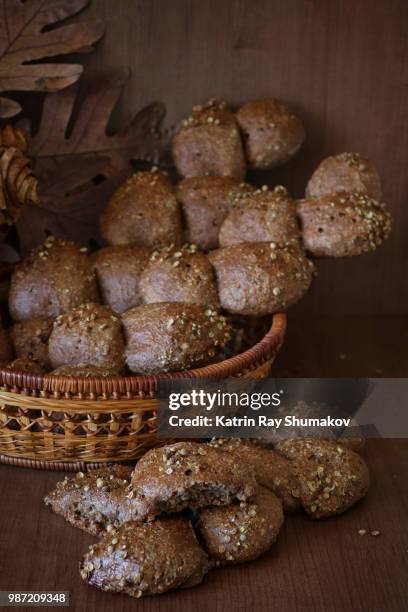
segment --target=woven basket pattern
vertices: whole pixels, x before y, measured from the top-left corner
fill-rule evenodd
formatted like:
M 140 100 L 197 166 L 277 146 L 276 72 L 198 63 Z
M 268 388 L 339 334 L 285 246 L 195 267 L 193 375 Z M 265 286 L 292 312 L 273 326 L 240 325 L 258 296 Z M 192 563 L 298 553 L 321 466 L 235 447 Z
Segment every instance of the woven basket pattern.
M 40 376 L 0 370 L 0 461 L 33 467 L 41 467 L 51 469 L 82 469 L 88 465 L 135 460 L 150 448 L 167 442 L 156 436 L 156 411 L 157 401 L 155 397 L 158 382 L 164 379 L 197 378 L 225 378 L 233 376 L 252 378 L 263 378 L 269 375 L 272 364 L 282 345 L 286 327 L 286 315 L 280 314 L 274 316 L 271 329 L 260 342 L 247 351 L 230 359 L 198 369 L 155 376 L 144 376 L 99 378 L 83 378 L 46 375 Z

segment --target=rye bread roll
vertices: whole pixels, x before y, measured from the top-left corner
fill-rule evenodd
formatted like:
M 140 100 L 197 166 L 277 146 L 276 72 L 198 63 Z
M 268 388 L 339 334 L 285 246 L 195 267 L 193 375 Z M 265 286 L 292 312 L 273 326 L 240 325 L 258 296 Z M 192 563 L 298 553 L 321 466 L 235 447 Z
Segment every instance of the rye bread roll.
M 146 172 L 138 172 L 129 178 L 113 195 L 100 217 L 100 230 L 102 238 L 110 245 L 124 245 L 135 244 L 148 247 L 167 245 L 173 243 L 177 245 L 183 242 L 183 232 L 180 208 L 175 196 L 174 187 L 165 173 L 157 171 L 148 171 Z
M 163 513 L 176 513 L 188 508 L 196 509 L 211 506 L 227 505 L 235 500 L 244 501 L 252 498 L 256 488 L 256 484 L 252 468 L 240 460 L 209 445 L 195 442 L 183 441 L 148 451 L 138 462 L 133 473 L 131 484 L 134 499 L 139 501 L 139 517 L 150 520 Z
M 234 114 L 228 108 L 225 102 L 212 100 L 205 105 L 193 107 L 192 115 L 181 123 L 180 129 L 172 141 L 172 152 L 174 163 L 179 174 L 182 178 L 198 176 L 230 176 L 242 181 L 246 172 L 246 166 L 241 138 Z
M 106 368 L 120 374 L 124 367 L 124 342 L 122 331 L 121 320 L 108 308 L 98 304 L 88 303 L 70 311 L 65 315 L 61 315 L 55 320 L 53 329 L 49 341 L 49 356 L 53 369 L 61 366 L 83 364 Z
M 275 242 L 279 244 L 285 244 L 289 241 L 297 241 L 300 237 L 300 231 L 297 219 L 295 202 L 290 197 L 286 189 L 280 185 L 270 191 L 265 185 L 263 188 L 241 198 L 231 209 L 227 215 L 220 229 L 219 238 L 219 243 L 221 247 L 250 242 Z
M 342 445 L 332 441 L 317 439 L 298 438 L 280 441 L 275 447 L 276 451 L 292 461 L 294 471 L 299 481 L 299 498 L 302 505 L 311 518 L 318 519 L 341 514 L 366 495 L 370 482 L 370 476 L 366 463 L 358 454 Z
M 172 589 L 191 587 L 199 584 L 210 567 L 207 556 L 199 544 L 189 521 L 178 517 L 169 517 L 145 524 L 127 522 L 118 529 L 106 535 L 89 549 L 80 562 L 80 575 L 87 583 L 105 591 L 124 593 L 135 598 L 150 595 L 159 595 Z
M 44 371 L 43 367 L 39 363 L 33 359 L 27 356 L 23 356 L 17 358 L 5 366 L 5 369 L 10 371 L 19 372 L 42 375 Z
M 194 304 L 174 303 L 167 302 L 140 306 L 127 311 L 122 317 L 126 341 L 126 348 L 125 353 L 127 366 L 133 372 L 139 374 L 153 374 L 186 369 L 209 361 L 230 339 L 230 327 L 224 317 L 217 314 L 215 310 Z
M 385 205 L 362 194 L 347 193 L 336 194 L 301 200 L 297 208 L 302 228 L 304 246 L 307 251 L 315 256 L 342 257 L 360 255 L 374 250 L 380 246 L 384 240 L 388 238 L 391 230 L 391 215 L 385 210 Z
M 99 286 L 101 296 L 103 303 L 109 306 L 114 313 L 121 314 L 132 307 L 139 305 L 142 301 L 139 285 L 141 276 L 150 258 L 151 251 L 148 247 L 133 245 L 123 245 L 103 248 L 96 252 L 93 257 L 93 264 Z
M 210 507 L 200 510 L 197 526 L 201 541 L 210 558 L 215 561 L 217 565 L 235 564 L 254 560 L 269 550 L 276 540 L 284 521 L 281 501 L 269 490 L 263 487 L 258 487 L 252 500 L 226 506 Z
M 244 138 L 246 158 L 249 167 L 253 169 L 264 170 L 280 166 L 288 162 L 299 150 L 305 140 L 305 131 L 301 120 L 282 102 L 272 98 L 245 103 L 236 113 L 236 117 Z
M 213 268 L 208 258 L 205 254 L 198 252 L 196 245 L 185 245 L 181 247 L 165 247 L 160 250 L 153 251 L 149 262 L 141 276 L 140 283 L 140 292 L 145 304 L 161 302 L 181 302 L 213 307 L 217 309 L 219 305 L 217 287 Z
M 292 466 L 289 460 L 270 449 L 262 447 L 259 443 L 249 440 L 234 438 L 224 438 L 222 439 L 214 439 L 209 444 L 233 456 L 238 460 L 243 461 L 248 467 L 252 467 L 257 483 L 273 492 L 282 502 L 284 513 L 290 513 L 298 512 L 301 508 L 298 498 L 299 496 L 299 483 Z
M 306 258 L 299 245 L 278 246 L 275 242 L 269 243 L 248 243 L 236 245 L 219 249 L 210 253 L 209 258 L 216 271 L 220 303 L 225 310 L 232 314 L 259 316 L 269 315 L 287 308 L 299 300 L 305 293 L 311 284 L 313 269 L 313 264 Z
M 85 302 L 92 301 L 97 302 L 99 298 L 95 276 L 85 249 L 79 249 L 74 242 L 49 236 L 41 246 L 35 249 L 20 263 L 16 267 L 12 275 L 9 296 L 9 308 L 12 318 L 17 322 L 40 318 L 52 318 L 64 313 Z
M 350 153 L 346 152 L 328 157 L 322 160 L 310 179 L 306 188 L 306 197 L 320 197 L 340 192 L 353 192 L 367 195 L 376 200 L 381 200 L 382 194 L 380 177 L 372 162 L 357 153 Z
M 255 190 L 252 186 L 231 177 L 219 176 L 191 177 L 180 181 L 177 186 L 177 197 L 182 206 L 183 213 L 186 229 L 186 238 L 189 243 L 195 244 L 203 250 L 212 250 L 218 248 L 219 244 L 218 239 L 219 230 L 226 216 L 236 202 L 246 194 Z
M 11 328 L 10 333 L 15 353 L 17 357 L 27 357 L 32 359 L 40 364 L 42 368 L 46 370 L 51 366 L 48 353 L 48 340 L 53 328 L 53 323 L 54 319 L 50 318 L 37 318 L 16 323 Z
M 13 358 L 13 354 L 12 347 L 8 333 L 3 326 L 1 319 L 0 320 L 0 367 L 4 366 L 7 363 Z
M 71 477 L 65 477 L 63 481 L 58 482 L 55 489 L 45 496 L 44 503 L 73 526 L 95 535 L 105 531 L 112 532 L 113 526 L 118 526 L 132 517 L 131 501 L 126 498 L 127 488 L 131 478 L 131 474 L 133 470 L 131 466 L 114 465 L 109 467 L 95 469 L 85 473 L 80 471 Z

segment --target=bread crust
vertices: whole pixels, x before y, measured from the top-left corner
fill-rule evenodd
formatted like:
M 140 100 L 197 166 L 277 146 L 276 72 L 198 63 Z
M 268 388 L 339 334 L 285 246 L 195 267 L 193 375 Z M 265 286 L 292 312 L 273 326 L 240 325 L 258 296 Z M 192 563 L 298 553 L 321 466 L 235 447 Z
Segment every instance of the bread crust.
M 269 550 L 277 538 L 284 521 L 284 516 L 281 502 L 275 494 L 266 488 L 258 487 L 252 500 L 226 506 L 212 507 L 205 508 L 199 511 L 199 519 L 197 525 L 201 541 L 210 558 L 216 561 L 216 565 L 224 565 L 240 563 L 254 560 Z
M 168 513 L 178 512 L 186 508 L 200 508 L 212 505 L 226 505 L 237 499 L 241 501 L 251 498 L 256 488 L 256 484 L 252 468 L 245 465 L 234 457 L 208 445 L 194 442 L 180 442 L 167 446 L 151 450 L 142 457 L 137 464 L 132 477 L 132 488 L 134 497 L 140 501 L 141 516 L 151 520 L 163 512 Z
M 300 230 L 297 219 L 295 202 L 290 197 L 286 189 L 280 185 L 271 190 L 265 187 L 239 199 L 228 213 L 220 229 L 219 238 L 219 243 L 221 247 L 250 242 L 275 242 L 279 244 L 285 244 L 289 241 L 297 241 L 300 237 Z
M 45 370 L 50 369 L 50 363 L 48 351 L 48 341 L 53 328 L 53 323 L 54 319 L 50 318 L 37 318 L 17 323 L 15 323 L 10 330 L 10 334 L 14 348 L 15 353 L 17 357 L 27 357 L 32 359 L 37 362 Z
M 165 247 L 160 250 L 153 251 L 150 260 L 141 276 L 140 283 L 140 291 L 145 304 L 161 302 L 181 302 L 206 306 L 217 309 L 219 305 L 217 289 L 214 270 L 208 258 L 205 254 L 198 252 L 196 245 L 185 245 L 181 247 Z
M 89 549 L 80 562 L 80 575 L 86 582 L 105 591 L 121 592 L 137 598 L 147 595 L 157 595 L 176 588 L 194 586 L 200 583 L 210 567 L 207 556 L 198 543 L 190 522 L 183 518 L 169 517 L 151 523 L 137 524 L 130 522 L 124 524 L 118 529 L 107 535 Z
M 280 247 L 275 243 L 266 243 L 246 243 L 223 248 L 214 251 L 209 254 L 210 260 L 216 271 L 219 296 L 221 305 L 228 313 L 255 316 L 262 316 L 284 310 L 299 300 L 305 293 L 311 284 L 313 269 L 313 265 L 305 256 L 298 244 Z
M 92 259 L 103 303 L 107 305 L 117 314 L 121 314 L 132 307 L 138 305 L 142 302 L 142 298 L 139 286 L 141 275 L 149 261 L 151 249 L 145 246 L 131 245 L 105 247 L 96 252 Z
M 248 440 L 236 438 L 211 440 L 210 445 L 230 454 L 238 460 L 242 461 L 253 469 L 257 483 L 273 492 L 281 501 L 285 513 L 293 513 L 301 510 L 301 506 L 299 500 L 299 483 L 290 461 L 272 450 L 262 447 L 259 443 Z
M 311 518 L 318 519 L 324 518 L 334 515 L 341 514 L 365 496 L 368 490 L 370 482 L 369 472 L 365 461 L 355 452 L 336 442 L 317 439 L 297 438 L 299 439 L 283 440 L 277 443 L 275 450 L 292 461 L 294 471 L 299 481 L 300 501 L 305 510 Z
M 68 311 L 85 302 L 99 300 L 96 279 L 90 264 L 90 258 L 86 253 L 86 249 L 79 249 L 74 242 L 49 236 L 42 245 L 35 249 L 20 263 L 16 267 L 12 275 L 9 296 L 9 309 L 13 320 L 17 322 L 40 318 L 53 318 Z
M 358 153 L 351 153 L 347 152 L 331 156 L 323 159 L 313 174 L 308 183 L 306 189 L 306 197 L 319 197 L 340 192 L 353 192 L 367 195 L 376 200 L 381 200 L 382 196 L 381 182 L 379 174 L 372 162 Z
M 186 369 L 198 364 L 208 362 L 215 354 L 218 349 L 223 347 L 230 338 L 230 327 L 224 317 L 217 314 L 215 310 L 194 304 L 176 303 L 165 302 L 140 306 L 130 310 L 122 316 L 126 340 L 126 348 L 125 352 L 127 366 L 132 372 L 140 374 L 157 374 L 163 372 Z
M 303 242 L 306 250 L 315 256 L 326 257 L 347 257 L 363 254 L 374 250 L 380 246 L 390 233 L 392 224 L 390 215 L 383 204 L 376 201 L 363 194 L 347 193 L 339 193 L 309 199 L 299 200 L 297 209 L 302 228 Z
M 118 373 L 124 369 L 124 340 L 122 332 L 121 320 L 108 308 L 99 304 L 87 303 L 71 311 L 65 315 L 60 315 L 55 321 L 49 341 L 49 355 L 52 367 L 55 369 L 61 366 L 83 364 L 106 368 Z
M 246 172 L 246 166 L 241 138 L 234 114 L 229 110 L 225 102 L 211 100 L 207 105 L 193 107 L 192 115 L 181 123 L 180 129 L 172 141 L 172 153 L 175 166 L 180 176 L 184 178 L 198 176 L 230 176 L 242 181 Z
M 186 229 L 186 240 L 204 250 L 213 250 L 219 247 L 218 235 L 220 228 L 226 216 L 234 204 L 243 196 L 254 191 L 253 187 L 247 183 L 243 183 L 233 177 L 219 176 L 203 176 L 187 178 L 179 182 L 177 186 L 177 197 L 182 206 L 183 213 Z
M 102 213 L 100 219 L 100 230 L 102 238 L 110 245 L 125 245 L 134 244 L 149 247 L 168 245 L 172 243 L 178 245 L 183 243 L 183 230 L 179 205 L 176 199 L 173 186 L 166 174 L 158 171 L 138 172 L 129 178 L 115 193 Z
M 236 117 L 244 138 L 246 158 L 249 168 L 263 170 L 280 166 L 288 162 L 300 149 L 305 139 L 305 132 L 302 122 L 289 108 L 286 104 L 273 98 L 268 98 L 244 104 L 236 113 Z
M 130 481 L 133 468 L 129 466 L 114 465 L 109 467 L 92 470 L 86 473 L 78 472 L 71 478 L 67 477 L 62 481 L 58 482 L 55 489 L 45 496 L 44 501 L 46 505 L 72 525 L 95 536 L 107 530 L 111 532 L 113 528 L 132 518 L 135 514 L 134 503 L 126 498 L 127 490 Z

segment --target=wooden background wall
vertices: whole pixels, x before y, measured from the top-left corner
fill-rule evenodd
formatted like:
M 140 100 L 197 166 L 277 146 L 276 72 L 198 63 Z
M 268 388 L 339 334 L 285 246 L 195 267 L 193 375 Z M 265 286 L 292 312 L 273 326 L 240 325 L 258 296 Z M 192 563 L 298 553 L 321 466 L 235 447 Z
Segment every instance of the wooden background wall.
M 167 103 L 169 126 L 188 113 L 191 105 L 215 97 L 223 98 L 234 104 L 268 95 L 279 97 L 293 105 L 305 122 L 308 138 L 299 156 L 283 169 L 270 174 L 268 180 L 271 184 L 284 182 L 296 196 L 301 196 L 308 178 L 321 158 L 332 153 L 356 150 L 371 158 L 378 167 L 383 179 L 384 200 L 388 203 L 395 217 L 394 233 L 388 243 L 374 254 L 347 260 L 327 260 L 319 262 L 319 275 L 310 294 L 296 309 L 303 313 L 323 314 L 368 313 L 408 314 L 408 1 L 402 0 L 93 0 L 89 13 L 106 19 L 107 31 L 95 54 L 87 56 L 85 77 L 104 68 L 130 67 L 131 75 L 116 121 L 126 120 L 140 107 L 156 99 Z

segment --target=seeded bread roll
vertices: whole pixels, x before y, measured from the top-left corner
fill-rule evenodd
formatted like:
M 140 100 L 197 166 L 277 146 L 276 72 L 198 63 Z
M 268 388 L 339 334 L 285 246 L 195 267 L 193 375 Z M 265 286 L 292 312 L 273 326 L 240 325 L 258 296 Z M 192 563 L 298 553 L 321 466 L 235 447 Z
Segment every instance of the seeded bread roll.
M 16 359 L 7 365 L 5 369 L 10 371 L 21 372 L 40 375 L 44 373 L 44 370 L 38 362 L 34 360 L 27 356 L 23 356 Z
M 217 176 L 191 177 L 180 181 L 177 186 L 177 197 L 182 206 L 186 227 L 186 238 L 188 242 L 196 244 L 202 249 L 207 250 L 217 249 L 219 245 L 218 238 L 219 230 L 228 212 L 237 201 L 246 194 L 255 190 L 252 186 L 231 177 Z
M 118 526 L 132 517 L 134 502 L 126 498 L 127 489 L 133 469 L 129 466 L 115 465 L 107 468 L 99 468 L 85 473 L 79 472 L 73 477 L 67 477 L 62 481 L 58 482 L 55 489 L 44 498 L 44 503 L 57 514 L 62 516 L 67 522 L 91 534 L 96 535 L 106 530 L 110 533 L 114 526 Z
M 228 108 L 225 102 L 218 102 L 213 100 L 204 106 L 195 106 L 190 117 L 182 122 L 179 132 L 174 137 L 172 143 L 172 153 L 174 162 L 180 177 L 208 176 L 230 176 L 242 181 L 246 172 L 243 148 L 239 130 L 234 115 Z
M 292 461 L 294 471 L 298 478 L 300 486 L 300 501 L 305 510 L 312 518 L 319 519 L 334 515 L 341 514 L 366 495 L 369 487 L 370 478 L 367 466 L 363 459 L 356 453 L 335 442 L 316 439 L 298 438 L 300 439 L 283 440 L 276 445 L 275 450 Z
M 259 444 L 250 440 L 236 438 L 226 439 L 214 439 L 209 444 L 235 457 L 237 461 L 242 461 L 253 469 L 257 483 L 270 490 L 281 500 L 285 513 L 291 513 L 300 511 L 301 507 L 298 499 L 299 495 L 299 484 L 290 461 L 272 450 L 263 447 Z
M 113 314 L 111 310 L 98 304 L 89 303 L 72 310 L 69 314 L 59 316 L 56 320 L 49 341 L 49 355 L 51 363 L 54 369 L 64 365 L 75 365 L 79 364 L 90 365 L 109 369 L 118 373 L 122 372 L 124 365 L 124 359 L 123 355 L 124 345 L 120 318 Z
M 236 113 L 236 117 L 244 138 L 247 163 L 250 168 L 263 170 L 272 168 L 286 164 L 298 151 L 305 140 L 305 132 L 301 120 L 282 102 L 272 98 L 250 102 L 242 106 Z
M 157 595 L 179 587 L 184 588 L 199 584 L 210 567 L 207 556 L 198 543 L 190 522 L 182 518 L 171 517 L 145 524 L 126 523 L 103 538 L 96 544 L 91 546 L 88 552 L 80 562 L 80 573 L 82 578 L 90 584 L 103 590 L 124 593 L 136 598 L 147 595 Z
M 281 501 L 270 491 L 263 487 L 258 487 L 253 500 L 232 504 L 227 506 L 211 507 L 200 510 L 197 526 L 201 541 L 210 558 L 218 565 L 236 564 L 253 560 L 265 553 L 274 543 L 284 522 L 284 517 Z
M 385 209 L 385 205 L 378 202 L 363 194 L 345 193 L 339 193 L 320 197 L 302 200 L 298 204 L 298 214 L 302 225 L 304 246 L 307 251 L 316 256 L 341 257 L 360 255 L 376 249 L 389 236 L 391 229 L 391 216 Z
M 192 442 L 180 442 L 168 446 L 152 449 L 139 460 L 133 473 L 131 484 L 134 498 L 139 501 L 140 517 L 150 520 L 162 513 L 178 512 L 186 508 L 201 508 L 211 505 L 226 505 L 235 500 L 244 501 L 251 498 L 254 493 L 256 485 L 252 469 L 236 458 L 209 445 Z
M 193 304 L 173 303 L 158 303 L 133 308 L 122 316 L 126 340 L 126 362 L 128 367 L 132 372 L 142 374 L 154 374 L 189 368 L 200 363 L 204 363 L 214 356 L 217 350 L 225 345 L 230 338 L 230 327 L 227 323 L 225 317 L 219 315 L 212 309 Z
M 106 368 L 83 364 L 79 364 L 77 365 L 67 365 L 61 366 L 57 368 L 51 372 L 52 375 L 65 376 L 81 377 L 86 378 L 94 377 L 101 378 L 99 377 L 105 378 L 117 375 L 118 373 L 116 369 L 112 369 Z
M 128 246 L 124 245 L 103 248 L 96 252 L 93 258 L 93 263 L 97 278 L 103 303 L 107 305 L 117 314 L 121 314 L 132 307 L 140 304 L 142 299 L 139 287 L 140 277 L 150 258 L 151 249 L 143 246 Z
M 26 259 L 17 265 L 12 275 L 9 296 L 9 308 L 12 318 L 17 322 L 40 318 L 56 317 L 87 301 L 98 301 L 99 299 L 95 276 L 91 268 L 90 261 L 85 249 L 80 249 L 72 242 L 49 236 L 41 246 L 33 250 Z
M 183 237 L 181 214 L 174 192 L 174 188 L 167 176 L 161 172 L 138 172 L 131 177 L 116 191 L 103 212 L 100 219 L 100 229 L 102 238 L 110 245 L 124 245 L 135 244 L 148 247 L 165 245 L 173 243 L 177 245 L 182 243 Z
M 161 302 L 182 302 L 219 308 L 217 289 L 213 267 L 205 254 L 197 252 L 197 245 L 185 245 L 181 248 L 173 247 L 165 247 L 152 253 L 149 263 L 141 276 L 140 285 L 140 291 L 145 304 Z
M 0 319 L 0 367 L 11 360 L 13 356 L 12 346 L 10 341 L 9 336 Z
M 50 363 L 48 352 L 48 343 L 49 337 L 53 328 L 53 318 L 37 318 L 14 324 L 10 333 L 15 352 L 18 357 L 27 357 L 33 359 L 40 364 L 43 369 L 49 369 Z
M 221 306 L 230 313 L 243 315 L 260 316 L 274 313 L 287 308 L 299 300 L 309 288 L 312 279 L 313 265 L 305 256 L 301 249 L 297 245 L 280 247 L 272 243 L 248 243 L 222 248 L 210 253 L 209 258 L 216 271 Z
M 329 195 L 340 192 L 352 192 L 364 194 L 376 200 L 381 200 L 382 196 L 381 182 L 378 172 L 371 162 L 357 153 L 341 153 L 322 160 L 310 179 L 306 189 L 306 197 L 319 197 Z
M 300 231 L 296 215 L 296 205 L 284 187 L 279 186 L 270 191 L 265 185 L 261 190 L 257 190 L 252 194 L 242 197 L 232 208 L 227 215 L 220 229 L 219 242 L 221 247 L 250 242 L 275 242 L 279 244 L 285 244 L 289 241 L 297 241 L 300 237 Z

